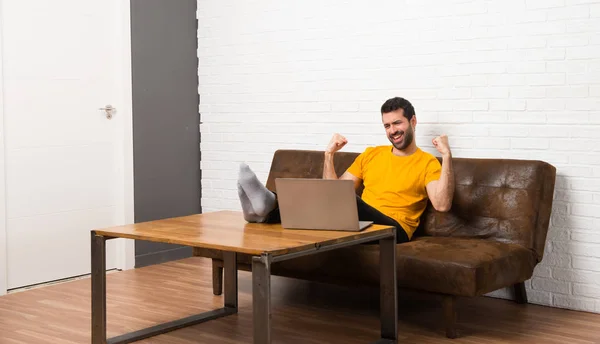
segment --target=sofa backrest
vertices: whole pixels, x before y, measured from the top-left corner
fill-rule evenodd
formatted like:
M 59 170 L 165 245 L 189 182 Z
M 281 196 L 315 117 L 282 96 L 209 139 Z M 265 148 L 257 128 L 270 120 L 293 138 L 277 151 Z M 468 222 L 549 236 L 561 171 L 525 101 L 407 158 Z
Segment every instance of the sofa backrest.
M 436 212 L 430 203 L 423 215 L 416 236 L 446 236 L 478 238 L 518 244 L 533 250 L 539 261 L 543 255 L 552 206 L 556 173 L 555 167 L 545 162 L 533 160 L 453 158 L 453 163 L 455 178 L 455 191 L 451 211 L 444 213 Z M 275 192 L 275 178 L 322 178 L 324 151 L 290 150 L 277 150 L 274 155 L 266 187 Z M 334 164 L 337 175 L 341 176 L 359 154 L 354 152 L 339 152 L 335 154 Z

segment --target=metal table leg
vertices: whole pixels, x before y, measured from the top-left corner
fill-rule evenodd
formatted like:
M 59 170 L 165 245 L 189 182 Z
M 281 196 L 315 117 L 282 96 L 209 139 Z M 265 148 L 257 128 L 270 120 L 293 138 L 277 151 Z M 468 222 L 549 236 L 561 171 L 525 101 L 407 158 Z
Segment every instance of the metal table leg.
M 106 344 L 106 261 L 105 257 L 106 253 L 106 238 L 102 236 L 98 236 L 93 231 L 91 234 L 91 269 L 92 307 L 92 344 Z
M 238 284 L 237 263 L 236 252 L 223 252 L 224 258 L 224 305 L 226 309 L 231 309 L 235 313 L 237 313 L 238 303 Z
M 253 318 L 254 344 L 271 344 L 271 326 L 270 322 L 271 318 L 270 295 L 270 281 L 271 255 L 264 254 L 259 257 L 253 257 L 252 261 L 253 299 Z
M 224 307 L 219 309 L 191 316 L 111 338 L 107 340 L 106 335 L 106 262 L 105 242 L 108 238 L 96 235 L 92 231 L 92 249 L 92 344 L 116 344 L 129 343 L 172 331 L 178 329 L 194 325 L 214 319 L 237 313 L 238 301 L 238 282 L 236 252 L 224 252 Z

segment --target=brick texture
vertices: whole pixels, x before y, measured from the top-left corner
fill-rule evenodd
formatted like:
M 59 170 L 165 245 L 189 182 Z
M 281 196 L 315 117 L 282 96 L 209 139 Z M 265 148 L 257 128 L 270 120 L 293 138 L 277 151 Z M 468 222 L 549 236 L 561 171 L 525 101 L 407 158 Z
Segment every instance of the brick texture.
M 464 0 L 349 1 L 330 3 L 311 0 L 297 2 L 215 1 L 198 0 L 198 44 L 200 93 L 203 208 L 206 212 L 221 209 L 240 209 L 235 182 L 239 161 L 248 162 L 262 181 L 266 180 L 273 152 L 278 148 L 324 149 L 333 132 L 343 133 L 349 141 L 345 151 L 361 151 L 368 146 L 388 143 L 380 122 L 379 108 L 385 99 L 403 95 L 415 105 L 418 121 L 417 142 L 424 150 L 435 153 L 430 140 L 440 133 L 448 133 L 455 157 L 539 159 L 557 166 L 556 194 L 546 255 L 528 286 L 530 302 L 600 313 L 600 291 L 598 276 L 600 261 L 600 77 L 600 1 L 580 0 L 509 0 L 472 1 Z M 508 291 L 498 291 L 492 296 L 511 297 Z

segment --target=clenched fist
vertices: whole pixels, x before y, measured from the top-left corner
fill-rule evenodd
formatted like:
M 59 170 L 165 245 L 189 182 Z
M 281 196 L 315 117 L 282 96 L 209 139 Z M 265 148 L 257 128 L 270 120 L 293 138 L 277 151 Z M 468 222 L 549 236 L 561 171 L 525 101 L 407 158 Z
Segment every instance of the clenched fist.
M 434 146 L 442 156 L 447 156 L 451 155 L 451 151 L 449 146 L 448 139 L 447 135 L 444 134 L 437 137 L 432 140 L 432 142 Z
M 334 153 L 338 151 L 346 145 L 348 141 L 345 137 L 341 135 L 336 133 L 337 134 L 334 134 L 328 145 L 328 146 L 326 150 L 327 153 Z

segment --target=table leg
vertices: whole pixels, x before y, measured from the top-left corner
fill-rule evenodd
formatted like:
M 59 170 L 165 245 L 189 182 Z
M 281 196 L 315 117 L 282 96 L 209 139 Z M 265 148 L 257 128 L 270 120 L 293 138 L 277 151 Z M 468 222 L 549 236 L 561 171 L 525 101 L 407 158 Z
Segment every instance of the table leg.
M 238 281 L 237 260 L 237 256 L 235 252 L 223 252 L 224 262 L 224 307 L 233 311 L 237 313 L 238 303 Z
M 393 237 L 386 239 L 380 239 L 380 313 L 381 321 L 381 340 L 377 343 L 397 343 L 398 323 L 397 277 L 396 270 L 396 239 Z
M 237 260 L 235 252 L 224 252 L 224 262 L 225 266 L 224 285 L 225 292 L 223 308 L 210 311 L 146 328 L 107 339 L 106 302 L 106 240 L 111 238 L 96 235 L 92 230 L 91 239 L 91 254 L 92 274 L 91 278 L 92 290 L 92 344 L 126 344 L 186 327 L 202 323 L 214 319 L 237 313 L 238 301 L 238 289 Z
M 271 318 L 270 299 L 270 281 L 271 255 L 264 254 L 259 257 L 253 257 L 252 263 L 253 297 L 253 306 L 254 344 L 271 344 L 271 326 L 270 322 Z
M 98 236 L 92 230 L 91 235 L 91 261 L 92 313 L 92 344 L 106 344 L 106 258 L 106 238 L 102 236 Z

